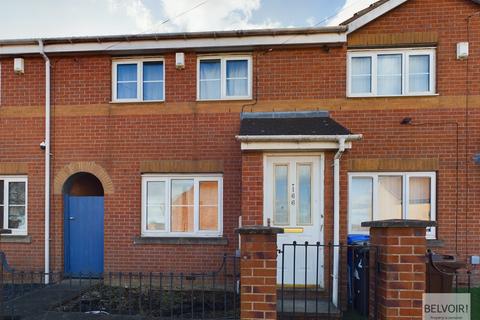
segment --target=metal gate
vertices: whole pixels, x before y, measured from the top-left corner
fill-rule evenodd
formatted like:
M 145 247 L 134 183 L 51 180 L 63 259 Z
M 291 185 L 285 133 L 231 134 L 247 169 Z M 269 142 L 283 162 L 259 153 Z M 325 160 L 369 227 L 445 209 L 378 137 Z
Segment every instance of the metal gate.
M 281 276 L 278 292 L 278 303 L 277 307 L 279 319 L 293 319 L 297 317 L 312 319 L 340 319 L 353 316 L 357 319 L 368 319 L 369 313 L 372 318 L 376 318 L 377 277 L 375 276 L 377 272 L 378 248 L 367 245 L 339 245 L 314 243 L 299 243 L 295 242 L 282 245 L 278 252 L 281 268 L 280 272 Z M 334 254 L 339 256 L 338 272 L 334 271 Z M 283 258 L 288 253 L 290 266 L 286 266 L 287 260 Z M 285 281 L 289 272 L 289 279 L 293 279 L 293 283 Z M 312 261 L 315 269 L 313 273 L 311 271 Z

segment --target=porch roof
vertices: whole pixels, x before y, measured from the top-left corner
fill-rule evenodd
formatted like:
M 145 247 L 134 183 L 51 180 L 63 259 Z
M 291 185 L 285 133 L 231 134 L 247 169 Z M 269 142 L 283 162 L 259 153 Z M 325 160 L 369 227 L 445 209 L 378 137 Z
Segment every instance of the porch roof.
M 272 112 L 242 113 L 241 118 L 240 132 L 236 137 L 241 143 L 241 150 L 311 150 L 324 150 L 347 149 L 351 148 L 351 142 L 362 138 L 362 134 L 353 134 L 346 128 L 334 120 L 330 118 L 328 112 L 324 111 L 315 111 L 313 112 Z
M 239 136 L 329 136 L 350 135 L 351 131 L 329 117 L 329 113 L 325 111 L 315 111 L 313 112 L 269 112 L 247 113 L 242 114 Z

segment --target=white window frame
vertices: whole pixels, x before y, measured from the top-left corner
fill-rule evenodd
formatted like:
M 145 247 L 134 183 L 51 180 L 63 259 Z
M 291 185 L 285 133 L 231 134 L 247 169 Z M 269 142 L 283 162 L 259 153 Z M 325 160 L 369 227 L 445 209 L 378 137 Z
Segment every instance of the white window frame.
M 219 174 L 207 174 L 185 175 L 169 174 L 171 175 L 146 174 L 142 176 L 142 207 L 141 212 L 142 216 L 141 221 L 142 237 L 221 237 L 223 234 L 223 177 Z M 194 180 L 194 232 L 171 232 L 171 181 L 176 179 L 185 180 Z M 204 181 L 216 181 L 218 184 L 218 230 L 214 231 L 208 230 L 199 230 L 199 183 Z M 147 230 L 147 182 L 165 182 L 165 230 Z
M 214 55 L 207 55 L 198 57 L 197 62 L 197 101 L 207 101 L 230 100 L 248 100 L 252 99 L 252 78 L 253 74 L 252 67 L 252 57 L 248 55 L 230 55 L 224 56 Z M 200 63 L 204 60 L 220 60 L 220 98 L 205 99 L 200 97 Z M 247 86 L 248 94 L 245 96 L 227 96 L 227 90 L 226 67 L 227 61 L 232 61 L 235 60 L 247 60 L 248 70 L 247 72 L 248 76 Z
M 436 172 L 352 172 L 348 174 L 348 181 L 349 185 L 348 190 L 349 197 L 348 198 L 348 233 L 352 233 L 350 224 L 351 218 L 352 199 L 350 196 L 351 193 L 352 179 L 356 177 L 365 177 L 372 178 L 373 185 L 372 210 L 373 217 L 370 218 L 373 220 L 377 220 L 378 214 L 378 176 L 398 176 L 402 177 L 402 219 L 408 219 L 409 189 L 409 179 L 412 177 L 426 177 L 430 178 L 431 215 L 431 221 L 436 221 L 436 204 L 437 200 L 436 195 Z M 436 227 L 427 227 L 426 239 L 436 239 Z M 361 232 L 356 231 L 355 233 L 369 234 L 367 228 L 365 231 Z
M 124 58 L 122 59 L 116 59 L 112 61 L 112 102 L 164 102 L 166 93 L 165 90 L 165 79 L 166 75 L 165 60 L 162 58 L 141 58 L 143 59 L 135 58 L 130 59 Z M 159 100 L 143 100 L 143 62 L 163 62 L 163 78 L 161 82 L 163 83 L 163 98 Z M 137 64 L 137 97 L 133 99 L 117 99 L 117 66 L 123 64 Z
M 16 176 L 8 175 L 6 176 L 0 176 L 0 180 L 4 181 L 4 193 L 3 216 L 3 223 L 4 229 L 11 230 L 11 235 L 28 235 L 28 176 Z M 25 182 L 25 229 L 14 229 L 8 228 L 8 219 L 9 197 L 9 182 Z
M 370 97 L 421 96 L 436 95 L 436 48 L 411 48 L 409 49 L 395 49 L 373 50 L 352 50 L 347 52 L 347 97 Z M 386 55 L 384 54 L 390 55 L 397 54 L 402 55 L 402 93 L 395 95 L 390 94 L 386 95 L 381 95 L 377 94 L 377 63 L 378 55 Z M 429 83 L 430 87 L 428 91 L 422 92 L 410 92 L 409 87 L 409 57 L 417 55 L 428 55 L 430 58 L 430 76 Z M 356 57 L 371 57 L 371 93 L 352 93 L 351 88 L 351 70 L 352 58 Z

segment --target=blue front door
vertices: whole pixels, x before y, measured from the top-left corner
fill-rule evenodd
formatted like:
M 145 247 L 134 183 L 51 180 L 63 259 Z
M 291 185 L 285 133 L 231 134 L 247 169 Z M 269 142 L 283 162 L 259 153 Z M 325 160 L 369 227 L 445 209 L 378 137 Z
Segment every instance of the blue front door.
M 96 276 L 103 272 L 104 250 L 104 200 L 103 196 L 73 196 L 65 195 L 64 200 L 64 228 L 65 264 L 65 272 L 77 276 Z

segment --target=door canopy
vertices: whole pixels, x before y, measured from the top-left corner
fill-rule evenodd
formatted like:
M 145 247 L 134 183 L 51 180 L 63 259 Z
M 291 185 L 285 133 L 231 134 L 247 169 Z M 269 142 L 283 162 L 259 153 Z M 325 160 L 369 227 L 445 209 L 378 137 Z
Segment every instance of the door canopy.
M 354 134 L 349 130 L 330 117 L 328 112 L 324 111 L 316 111 L 312 112 L 272 112 L 242 113 L 241 118 L 240 134 L 236 137 L 241 143 L 241 150 L 328 150 L 339 149 L 340 143 L 345 148 L 351 148 L 351 141 L 358 140 L 363 136 L 359 134 Z

